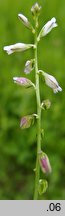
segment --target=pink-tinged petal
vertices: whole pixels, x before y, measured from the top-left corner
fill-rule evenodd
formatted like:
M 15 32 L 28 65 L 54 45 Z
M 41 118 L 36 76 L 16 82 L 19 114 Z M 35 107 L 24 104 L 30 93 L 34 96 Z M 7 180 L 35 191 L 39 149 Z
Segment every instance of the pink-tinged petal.
M 35 87 L 34 83 L 30 82 L 32 81 L 24 77 L 13 77 L 14 84 L 15 83 L 16 83 L 27 88 L 32 86 Z
M 41 168 L 44 173 L 50 173 L 51 171 L 51 167 L 49 159 L 47 155 L 41 151 L 41 153 L 39 155 L 39 160 Z

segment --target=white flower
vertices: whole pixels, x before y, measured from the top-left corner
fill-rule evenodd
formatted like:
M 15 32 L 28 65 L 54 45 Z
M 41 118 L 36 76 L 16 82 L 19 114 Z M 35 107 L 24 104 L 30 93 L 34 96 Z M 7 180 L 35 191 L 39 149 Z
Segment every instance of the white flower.
M 19 43 L 15 43 L 17 44 L 6 46 L 5 45 L 3 49 L 7 52 L 8 56 L 9 55 L 15 52 L 24 51 L 32 47 L 34 47 L 34 45 L 33 44 L 29 44 Z
M 41 73 L 43 74 L 45 79 L 46 85 L 53 89 L 53 92 L 56 93 L 59 91 L 60 91 L 61 93 L 62 89 L 59 85 L 57 81 L 53 76 L 48 74 L 44 72 Z
M 56 18 L 54 17 L 44 25 L 40 32 L 38 37 L 38 41 L 39 41 L 41 37 L 46 36 L 53 28 L 57 27 Z
M 31 72 L 34 68 L 34 59 L 30 59 L 32 60 L 27 60 L 25 64 L 24 72 L 27 74 Z

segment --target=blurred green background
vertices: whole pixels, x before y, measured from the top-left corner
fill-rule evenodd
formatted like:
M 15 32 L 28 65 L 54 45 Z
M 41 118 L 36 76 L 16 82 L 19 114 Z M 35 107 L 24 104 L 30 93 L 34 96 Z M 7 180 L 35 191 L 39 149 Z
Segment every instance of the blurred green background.
M 33 51 L 29 50 L 23 53 L 16 53 L 12 55 L 8 56 L 3 50 L 3 46 L 13 44 L 19 42 L 29 43 L 33 43 L 33 36 L 31 32 L 18 20 L 17 14 L 20 12 L 27 16 L 34 25 L 31 14 L 30 9 L 35 2 L 34 0 L 0 0 L 0 200 L 27 200 L 33 199 L 34 183 L 35 175 L 33 169 L 35 168 L 36 154 L 36 124 L 29 129 L 21 130 L 19 125 L 21 117 L 25 115 L 35 113 L 36 111 L 36 101 L 35 92 L 31 89 L 26 90 L 19 86 L 14 84 L 12 80 L 13 76 L 25 76 L 24 72 L 24 65 L 27 59 L 33 58 Z M 44 138 L 42 141 L 42 149 L 48 154 L 52 168 L 52 172 L 51 175 L 47 176 L 41 173 L 41 177 L 45 178 L 49 181 L 49 186 L 47 192 L 42 196 L 38 199 L 65 199 L 65 92 L 65 28 L 65 0 L 60 1 L 58 0 L 38 0 L 38 2 L 42 7 L 41 14 L 39 18 L 39 31 L 47 21 L 53 17 L 56 17 L 58 25 L 58 28 L 52 30 L 46 37 L 41 39 L 38 48 L 38 52 L 39 68 L 55 76 L 63 90 L 57 94 L 53 94 L 53 90 L 46 86 L 42 78 L 40 81 L 41 101 L 44 99 L 50 99 L 52 104 L 50 110 L 42 112 L 42 126 L 44 129 Z M 27 78 L 31 78 L 32 81 L 35 81 L 34 71 L 32 71 L 31 74 L 26 76 Z

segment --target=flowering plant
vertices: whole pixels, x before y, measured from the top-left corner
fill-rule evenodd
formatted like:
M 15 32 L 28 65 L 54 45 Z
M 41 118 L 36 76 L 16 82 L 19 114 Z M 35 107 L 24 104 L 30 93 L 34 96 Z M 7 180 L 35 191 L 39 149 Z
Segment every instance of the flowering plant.
M 36 119 L 37 123 L 37 154 L 36 158 L 35 177 L 35 181 L 34 196 L 34 200 L 37 199 L 38 199 L 38 194 L 40 194 L 40 195 L 45 192 L 46 192 L 48 185 L 48 183 L 46 179 L 40 179 L 40 168 L 43 173 L 47 174 L 51 173 L 51 167 L 49 159 L 46 153 L 44 153 L 41 149 L 41 142 L 43 130 L 41 127 L 41 114 L 42 110 L 49 109 L 51 104 L 51 103 L 48 99 L 44 100 L 41 103 L 40 92 L 40 78 L 39 80 L 40 74 L 44 77 L 44 78 L 46 85 L 52 88 L 53 92 L 56 93 L 59 91 L 61 92 L 62 90 L 55 78 L 42 70 L 39 70 L 38 67 L 38 51 L 37 53 L 38 44 L 41 38 L 46 36 L 53 28 L 57 27 L 56 18 L 54 17 L 43 26 L 39 34 L 39 36 L 37 32 L 39 26 L 38 23 L 38 16 L 39 18 L 41 8 L 38 3 L 36 3 L 32 6 L 31 10 L 35 25 L 35 27 L 32 26 L 27 17 L 25 17 L 22 13 L 18 14 L 18 17 L 27 28 L 31 30 L 34 36 L 34 44 L 31 44 L 17 43 L 13 45 L 5 46 L 4 49 L 9 55 L 15 52 L 22 52 L 26 50 L 31 48 L 34 49 L 34 58 L 26 61 L 25 66 L 24 72 L 25 74 L 29 74 L 34 68 L 35 70 L 35 83 L 34 83 L 30 80 L 24 77 L 13 77 L 13 81 L 17 84 L 18 84 L 27 88 L 33 87 L 36 95 L 37 109 L 37 113 L 35 114 L 29 115 L 22 117 L 20 123 L 20 127 L 23 129 L 27 129 L 32 125 L 33 125 Z

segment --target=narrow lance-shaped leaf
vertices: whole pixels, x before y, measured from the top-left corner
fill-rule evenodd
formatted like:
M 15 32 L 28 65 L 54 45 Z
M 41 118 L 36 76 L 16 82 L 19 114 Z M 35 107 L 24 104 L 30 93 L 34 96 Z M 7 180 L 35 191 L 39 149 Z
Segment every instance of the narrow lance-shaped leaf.
M 28 29 L 32 30 L 33 33 L 35 33 L 35 30 L 29 21 L 28 18 L 23 15 L 23 14 L 19 13 L 18 16 L 18 17 L 22 22 Z
M 18 84 L 25 87 L 25 88 L 32 87 L 32 85 L 35 89 L 35 87 L 34 83 L 30 82 L 32 81 L 24 77 L 13 77 L 13 79 L 14 83 Z
M 57 27 L 56 18 L 54 17 L 44 25 L 39 34 L 37 40 L 39 41 L 41 37 L 43 37 L 47 35 L 53 28 Z
M 25 51 L 26 50 L 33 47 L 34 49 L 35 47 L 35 45 L 31 44 L 17 43 L 16 44 L 7 46 L 4 46 L 3 50 L 4 48 L 4 51 L 6 51 L 8 55 L 9 55 L 15 52 Z

